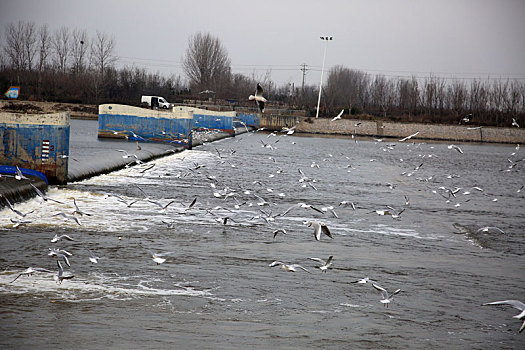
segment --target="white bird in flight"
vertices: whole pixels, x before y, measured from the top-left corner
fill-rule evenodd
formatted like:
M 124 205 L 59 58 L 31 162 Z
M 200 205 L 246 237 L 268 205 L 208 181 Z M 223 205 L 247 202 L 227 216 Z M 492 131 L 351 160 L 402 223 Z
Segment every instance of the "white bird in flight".
M 307 221 L 305 224 L 309 227 L 313 227 L 314 229 L 314 236 L 317 241 L 319 241 L 322 233 L 333 239 L 333 236 L 332 236 L 330 231 L 327 226 L 323 223 L 315 220 L 310 220 L 312 221 Z
M 296 269 L 301 269 L 309 273 L 311 273 L 311 272 L 302 266 L 298 264 L 286 264 L 282 262 L 278 261 L 274 261 L 268 266 L 271 267 L 280 266 L 282 269 L 288 272 L 295 272 L 298 270 Z
M 267 101 L 263 96 L 263 90 L 259 83 L 258 82 L 256 89 L 255 95 L 250 95 L 249 98 L 250 101 L 255 100 L 256 103 L 262 114 L 263 112 L 264 114 L 264 106 Z
M 513 316 L 513 318 L 523 320 L 523 323 L 519 330 L 519 334 L 520 333 L 525 329 L 525 304 L 517 300 L 506 300 L 502 301 L 498 301 L 486 303 L 483 304 L 483 306 L 490 305 L 509 305 L 521 311 L 521 313 L 517 315 Z
M 16 281 L 17 279 L 23 275 L 31 276 L 34 272 L 45 272 L 52 273 L 52 271 L 46 269 L 40 268 L 34 268 L 30 267 L 25 270 L 19 273 L 16 278 L 11 281 L 10 283 L 12 283 Z
M 318 262 L 323 265 L 317 267 L 323 272 L 326 272 L 331 266 L 332 264 L 333 256 L 330 256 L 326 261 L 322 259 L 313 257 L 309 257 L 308 259 Z
M 417 131 L 417 132 L 406 137 L 399 140 L 399 142 L 403 142 L 412 138 L 418 135 L 419 133 L 419 131 Z
M 389 294 L 386 289 L 385 289 L 374 283 L 371 285 L 377 290 L 381 292 L 383 299 L 379 301 L 384 304 L 385 307 L 388 307 L 389 303 L 392 301 L 393 297 L 401 291 L 401 289 L 398 289 L 393 292 L 394 293 Z
M 449 145 L 448 148 L 449 149 L 454 149 L 460 153 L 462 154 L 464 153 L 460 147 L 456 145 L 452 144 L 453 145 Z
M 340 120 L 342 116 L 343 112 L 344 114 L 344 109 L 342 109 L 340 113 L 335 117 L 331 120 L 333 121 Z

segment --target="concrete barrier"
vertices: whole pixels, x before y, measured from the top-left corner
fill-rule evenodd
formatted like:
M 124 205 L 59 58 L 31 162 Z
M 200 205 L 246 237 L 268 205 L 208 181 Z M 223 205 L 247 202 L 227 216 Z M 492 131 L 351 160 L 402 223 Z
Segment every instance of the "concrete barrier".
M 41 114 L 0 113 L 0 164 L 19 167 L 38 171 L 44 174 L 51 184 L 61 184 L 67 181 L 69 151 L 70 121 L 69 112 L 60 112 L 62 113 Z
M 279 130 L 285 126 L 289 127 L 297 124 L 296 132 L 326 134 L 349 135 L 355 134 L 361 136 L 400 138 L 419 132 L 415 139 L 423 139 L 453 141 L 478 142 L 507 143 L 525 143 L 525 130 L 520 128 L 486 127 L 477 128 L 473 126 L 409 123 L 400 123 L 385 121 L 376 121 L 353 119 L 343 119 L 335 121 L 324 118 L 303 118 L 269 115 L 262 115 L 260 124 L 270 130 Z

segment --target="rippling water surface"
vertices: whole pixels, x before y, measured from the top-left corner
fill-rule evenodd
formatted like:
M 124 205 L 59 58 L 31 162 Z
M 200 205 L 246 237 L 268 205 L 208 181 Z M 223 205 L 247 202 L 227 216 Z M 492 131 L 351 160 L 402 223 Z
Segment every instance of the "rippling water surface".
M 361 140 L 248 133 L 156 160 L 149 171 L 143 165 L 48 190 L 48 196 L 65 204 L 44 202 L 37 198 L 15 205 L 32 222 L 14 229 L 9 219 L 17 216 L 7 209 L 0 211 L 0 300 L 1 346 L 7 348 L 197 348 L 201 349 L 384 348 L 519 348 L 524 335 L 516 333 L 522 322 L 511 317 L 519 312 L 513 308 L 481 306 L 483 302 L 523 298 L 525 241 L 524 190 L 517 192 L 525 183 L 523 161 L 509 169 L 510 160 L 524 159 L 525 153 L 514 145 L 461 145 L 463 155 L 443 144 Z M 66 273 L 75 277 L 57 285 L 52 273 L 40 272 L 11 281 L 28 266 L 57 270 L 56 259 L 46 255 L 52 247 L 69 250 L 71 267 L 64 266 Z M 380 303 L 381 295 L 369 284 L 350 284 L 367 275 L 388 290 L 402 289 L 387 309 Z M 335 239 L 324 236 L 318 242 L 304 222 L 315 218 L 327 224 Z M 292 273 L 268 265 L 275 260 L 299 264 L 309 270 Z M 74 212 L 73 197 L 86 216 L 78 216 L 81 225 L 53 214 Z M 325 274 L 315 267 L 320 265 L 307 257 L 333 258 L 332 268 Z M 298 203 L 306 203 L 326 213 L 295 207 L 285 216 L 278 215 Z M 402 213 L 398 219 L 375 213 L 388 207 Z M 49 242 L 56 233 L 69 235 L 76 241 Z M 151 259 L 151 253 L 167 253 L 165 263 L 158 265 Z M 97 264 L 90 263 L 88 249 L 101 258 Z M 277 228 L 286 229 L 287 235 L 272 236 Z M 477 231 L 487 226 L 500 228 L 504 233 L 493 229 Z M 355 210 L 349 205 L 338 205 L 343 201 L 354 202 Z M 160 207 L 174 201 L 164 211 Z

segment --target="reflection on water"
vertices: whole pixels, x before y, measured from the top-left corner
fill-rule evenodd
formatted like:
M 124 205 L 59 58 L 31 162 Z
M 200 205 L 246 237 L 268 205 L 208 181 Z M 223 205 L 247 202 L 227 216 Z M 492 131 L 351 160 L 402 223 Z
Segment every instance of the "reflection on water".
M 463 154 L 447 148 L 447 144 L 360 140 L 249 133 L 155 160 L 153 168 L 138 166 L 50 190 L 47 194 L 65 204 L 42 202 L 37 198 L 15 205 L 18 210 L 31 213 L 26 218 L 32 222 L 14 229 L 9 219 L 17 216 L 6 208 L 0 213 L 1 257 L 0 288 L 2 329 L 17 336 L 0 339 L 3 347 L 73 346 L 77 348 L 121 348 L 127 346 L 213 348 L 417 348 L 518 347 L 520 322 L 512 319 L 514 309 L 479 307 L 483 302 L 521 298 L 524 276 L 517 267 L 523 265 L 524 192 L 517 192 L 523 184 L 523 163 L 510 168 L 508 159 L 524 158 L 514 146 L 462 144 Z M 56 259 L 47 255 L 51 246 L 69 251 L 71 267 L 64 270 L 76 276 L 57 285 L 51 273 L 37 273 L 11 281 L 29 265 L 56 271 Z M 389 291 L 401 288 L 388 309 L 382 306 L 381 295 L 368 284 L 349 283 L 368 275 Z M 313 230 L 303 223 L 311 218 L 326 222 L 335 239 L 314 240 Z M 310 270 L 292 273 L 268 266 L 273 260 L 300 264 Z M 323 274 L 308 257 L 324 258 L 333 255 L 333 268 Z M 56 213 L 71 214 L 74 210 L 73 197 L 81 210 L 90 215 L 78 216 L 81 225 Z M 55 233 L 70 235 L 75 241 L 50 242 Z M 166 262 L 156 265 L 151 253 L 165 253 Z M 479 230 L 485 226 L 497 227 L 505 233 Z M 89 262 L 90 251 L 100 258 L 97 264 Z M 285 229 L 287 234 L 272 235 L 276 229 Z M 296 203 L 305 203 L 322 212 L 300 206 Z M 39 332 L 38 340 L 33 337 L 35 327 Z

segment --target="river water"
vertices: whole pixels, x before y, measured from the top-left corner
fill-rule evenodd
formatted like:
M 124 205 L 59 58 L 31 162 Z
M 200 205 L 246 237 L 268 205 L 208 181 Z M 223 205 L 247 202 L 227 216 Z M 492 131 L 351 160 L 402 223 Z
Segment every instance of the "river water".
M 517 334 L 522 322 L 511 317 L 520 312 L 509 307 L 481 306 L 483 302 L 524 298 L 524 190 L 517 192 L 525 183 L 523 161 L 510 168 L 510 160 L 523 159 L 525 152 L 514 145 L 460 144 L 463 154 L 440 143 L 359 140 L 257 132 L 218 141 L 137 166 L 49 190 L 46 195 L 65 204 L 34 199 L 15 205 L 32 222 L 13 229 L 10 219 L 17 216 L 7 209 L 0 211 L 0 348 L 62 348 L 293 349 L 317 348 L 402 349 L 521 348 L 524 334 Z M 49 248 L 61 248 L 71 253 L 64 274 L 75 275 L 58 285 L 52 277 L 58 270 L 55 258 L 48 256 Z M 350 283 L 368 276 L 390 292 L 401 289 L 387 309 L 380 301 L 382 296 L 369 284 Z M 323 235 L 318 242 L 304 221 L 316 219 L 326 223 L 334 238 Z M 290 272 L 269 265 L 273 260 L 299 264 L 309 271 Z M 78 216 L 80 224 L 56 214 L 74 212 L 73 197 L 81 210 L 92 215 Z M 326 259 L 333 255 L 333 266 L 324 274 L 309 257 Z M 50 269 L 54 273 L 38 272 L 12 280 L 28 266 Z M 55 234 L 66 234 L 75 239 L 50 243 Z M 390 205 L 401 216 L 377 215 Z M 151 259 L 153 253 L 164 253 L 165 262 L 159 265 Z M 100 258 L 97 264 L 90 263 L 88 249 Z M 325 212 L 297 206 L 303 202 Z M 272 235 L 280 227 L 288 233 Z M 497 229 L 478 230 L 489 225 Z M 344 200 L 355 205 L 339 205 Z

